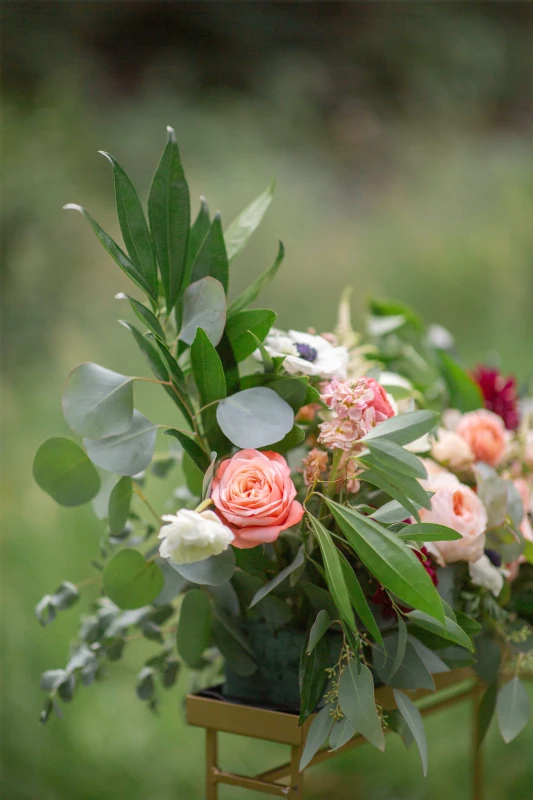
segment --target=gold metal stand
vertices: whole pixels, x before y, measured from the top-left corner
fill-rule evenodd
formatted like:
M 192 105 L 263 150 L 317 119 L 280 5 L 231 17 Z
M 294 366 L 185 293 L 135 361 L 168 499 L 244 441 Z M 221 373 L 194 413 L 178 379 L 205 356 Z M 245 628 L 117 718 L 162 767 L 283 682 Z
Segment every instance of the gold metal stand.
M 218 785 L 224 784 L 246 788 L 274 796 L 303 800 L 303 773 L 299 773 L 299 763 L 312 717 L 300 728 L 297 715 L 268 710 L 194 695 L 187 695 L 187 723 L 206 729 L 206 800 L 218 800 Z M 482 689 L 471 669 L 466 668 L 435 675 L 436 693 L 420 690 L 410 694 L 414 700 L 419 700 L 420 714 L 427 716 L 468 699 L 472 700 L 472 745 L 473 773 L 472 800 L 482 800 L 482 763 L 477 724 L 477 707 Z M 290 745 L 291 751 L 290 761 L 277 768 L 249 777 L 222 770 L 218 764 L 217 739 L 218 732 L 226 732 Z M 367 742 L 362 736 L 357 736 L 336 751 L 330 751 L 327 747 L 318 752 L 308 766 L 320 763 Z M 388 686 L 376 690 L 376 702 L 386 708 L 396 707 L 392 691 Z M 288 778 L 288 783 L 280 782 Z

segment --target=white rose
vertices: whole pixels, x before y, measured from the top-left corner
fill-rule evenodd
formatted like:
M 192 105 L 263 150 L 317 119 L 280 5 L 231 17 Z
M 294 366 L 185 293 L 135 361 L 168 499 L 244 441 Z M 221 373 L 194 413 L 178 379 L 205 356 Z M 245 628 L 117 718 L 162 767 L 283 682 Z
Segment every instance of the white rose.
M 452 430 L 448 430 L 444 428 L 439 428 L 436 439 L 432 441 L 431 452 L 431 456 L 438 462 L 444 465 L 453 471 L 460 472 L 468 469 L 474 463 L 474 454 L 465 439 Z
M 298 331 L 290 330 L 286 333 L 276 329 L 272 329 L 264 342 L 265 349 L 273 357 L 284 357 L 284 367 L 289 374 L 299 374 L 329 378 L 337 377 L 342 380 L 346 379 L 349 356 L 347 348 L 342 346 L 335 346 L 324 337 Z M 257 360 L 261 360 L 261 352 L 257 349 L 253 355 Z
M 488 557 L 484 554 L 477 560 L 469 564 L 469 572 L 471 580 L 473 584 L 487 589 L 491 591 L 495 597 L 498 597 L 503 587 L 504 581 L 504 577 L 501 570 L 494 566 Z
M 213 511 L 207 510 L 200 513 L 187 509 L 180 509 L 176 515 L 166 515 L 162 517 L 166 524 L 161 528 L 158 538 L 162 540 L 159 549 L 160 556 L 178 565 L 201 561 L 213 555 L 218 555 L 226 549 L 234 539 L 234 535 Z

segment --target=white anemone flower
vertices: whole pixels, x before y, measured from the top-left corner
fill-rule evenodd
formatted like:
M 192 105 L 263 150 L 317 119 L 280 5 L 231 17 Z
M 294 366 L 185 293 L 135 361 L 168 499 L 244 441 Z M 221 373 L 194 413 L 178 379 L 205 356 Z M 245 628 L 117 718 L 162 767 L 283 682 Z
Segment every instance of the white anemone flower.
M 325 378 L 331 378 L 336 377 L 342 380 L 346 379 L 349 356 L 348 349 L 343 346 L 335 346 L 322 336 L 291 330 L 284 332 L 277 329 L 272 329 L 264 342 L 265 350 L 273 357 L 284 357 L 283 365 L 287 372 L 294 375 L 300 374 Z M 261 360 L 261 352 L 257 349 L 253 354 L 256 359 Z
M 159 551 L 161 557 L 177 565 L 191 563 L 203 560 L 213 555 L 218 555 L 226 549 L 234 539 L 234 534 L 220 519 L 212 510 L 206 510 L 200 513 L 187 509 L 180 509 L 176 515 L 164 515 L 162 518 L 165 523 L 160 530 L 158 538 L 162 540 Z

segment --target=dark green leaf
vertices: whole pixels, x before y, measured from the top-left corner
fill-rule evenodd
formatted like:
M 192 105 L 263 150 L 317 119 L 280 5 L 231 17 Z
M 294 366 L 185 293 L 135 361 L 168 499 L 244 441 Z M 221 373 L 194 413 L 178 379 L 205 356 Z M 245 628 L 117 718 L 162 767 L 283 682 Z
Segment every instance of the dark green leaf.
M 84 208 L 76 204 L 66 204 L 63 209 L 70 210 L 76 210 L 83 214 L 89 222 L 105 249 L 118 265 L 133 282 L 154 301 L 157 299 L 157 293 L 153 289 L 140 270 L 129 258 L 116 243 L 99 225 Z
M 448 541 L 462 538 L 462 534 L 446 526 L 433 523 L 414 523 L 407 526 L 397 534 L 402 539 L 413 541 Z
M 438 635 L 445 639 L 452 641 L 472 651 L 475 649 L 470 638 L 460 626 L 455 622 L 447 617 L 443 623 L 418 610 L 410 611 L 406 616 L 409 622 Z
M 374 685 L 372 674 L 366 665 L 350 662 L 343 671 L 339 683 L 339 702 L 341 709 L 353 727 L 357 731 L 382 752 L 385 748 L 384 735 L 376 708 L 374 696 Z
M 392 500 L 375 510 L 370 509 L 367 513 L 377 522 L 388 524 L 390 524 L 404 521 L 409 515 L 408 510 L 396 500 Z
M 419 438 L 433 429 L 438 420 L 438 416 L 435 412 L 426 410 L 419 410 L 392 417 L 376 425 L 362 440 L 366 443 L 377 438 L 384 438 L 401 445 L 407 444 Z
M 353 615 L 350 598 L 344 577 L 339 552 L 334 543 L 330 534 L 318 519 L 308 514 L 311 524 L 322 554 L 329 589 L 342 619 L 355 631 L 357 630 Z
M 36 453 L 33 464 L 33 475 L 37 484 L 58 503 L 65 506 L 77 506 L 88 502 L 98 494 L 100 486 L 100 477 L 84 451 L 77 443 L 72 440 L 58 436 L 52 436 L 43 442 Z
M 212 482 L 214 475 L 217 456 L 216 452 L 212 452 L 211 455 L 212 460 L 204 475 L 202 483 L 202 490 L 201 497 L 203 501 L 210 495 Z
M 153 294 L 157 297 L 157 273 L 155 255 L 150 235 L 139 198 L 131 181 L 114 157 L 103 151 L 98 151 L 109 160 L 113 168 L 117 211 L 122 234 L 127 251 L 131 259 L 152 289 Z
M 223 286 L 219 281 L 212 277 L 204 277 L 188 286 L 183 295 L 183 312 L 182 327 L 178 337 L 187 344 L 191 345 L 195 338 L 197 329 L 202 327 L 212 344 L 216 346 L 221 340 L 226 320 L 226 301 Z
M 186 272 L 182 289 L 186 288 L 189 282 L 193 264 L 196 259 L 199 250 L 209 230 L 211 224 L 209 214 L 209 208 L 205 197 L 200 196 L 200 208 L 196 218 L 190 229 L 188 242 L 187 263 Z
M 275 260 L 271 267 L 260 276 L 246 289 L 236 298 L 232 302 L 228 308 L 228 318 L 250 305 L 255 299 L 266 285 L 274 278 L 284 257 L 284 249 L 283 244 L 279 242 L 278 252 Z
M 368 447 L 375 458 L 386 469 L 390 468 L 413 478 L 419 478 L 423 479 L 427 478 L 427 472 L 421 460 L 414 454 L 392 441 L 377 438 L 368 442 Z
M 268 386 L 287 402 L 293 409 L 296 413 L 305 403 L 309 385 L 309 378 L 283 378 L 271 381 Z
M 155 337 L 165 342 L 165 335 L 160 323 L 154 313 L 148 308 L 134 298 L 124 293 L 121 293 L 116 296 L 116 299 L 127 299 L 129 302 L 132 309 L 139 321 L 145 325 Z
M 133 399 L 132 378 L 117 373 L 93 363 L 82 363 L 71 371 L 62 397 L 63 411 L 66 421 L 76 433 L 94 439 L 98 439 L 125 432 L 131 425 L 133 413 Z
M 182 283 L 186 260 L 190 219 L 190 202 L 188 185 L 185 177 L 173 128 L 167 127 L 168 139 L 152 182 L 149 196 L 148 207 L 151 232 L 154 242 L 166 300 L 167 313 L 170 313 L 176 302 Z
M 406 516 L 412 515 L 419 520 L 418 507 L 409 500 L 407 498 L 404 493 L 386 479 L 383 474 L 379 474 L 372 470 L 367 469 L 358 475 L 359 480 L 367 482 L 394 498 L 406 511 Z
M 427 743 L 421 714 L 410 698 L 398 690 L 394 689 L 394 697 L 397 704 L 398 708 L 411 732 L 419 750 L 424 776 L 427 774 Z
M 250 238 L 259 225 L 272 200 L 274 185 L 272 182 L 269 187 L 238 215 L 238 216 L 228 227 L 224 235 L 225 242 L 228 260 L 231 262 L 246 246 Z
M 238 312 L 228 319 L 226 327 L 226 332 L 237 362 L 241 362 L 250 356 L 257 348 L 257 339 L 262 341 L 268 333 L 276 318 L 275 312 L 267 309 L 254 309 Z
M 318 615 L 309 632 L 307 647 L 307 655 L 311 654 L 317 644 L 322 638 L 328 629 L 331 623 L 331 619 L 328 613 L 323 609 L 317 613 Z
M 139 699 L 143 701 L 149 701 L 154 697 L 155 691 L 155 678 L 154 680 L 155 673 L 152 667 L 144 667 L 137 676 L 136 687 L 136 693 Z
M 354 571 L 341 551 L 339 551 L 339 556 L 344 579 L 352 605 L 362 622 L 376 641 L 382 644 L 383 641 L 381 633 L 357 578 Z
M 397 671 L 400 667 L 404 659 L 407 640 L 407 628 L 401 616 L 397 615 L 398 630 L 397 647 L 396 653 L 393 660 L 390 671 L 389 680 Z
M 270 445 L 260 449 L 265 449 L 282 454 L 300 445 L 305 440 L 306 434 L 303 428 L 297 425 L 293 425 L 292 429 L 279 442 Z
M 279 442 L 293 427 L 294 419 L 294 414 L 290 406 L 273 391 L 265 387 L 258 387 L 238 392 L 218 404 L 216 413 L 218 422 L 223 432 L 231 442 L 241 449 L 251 448 L 255 449 Z
M 371 470 L 373 476 L 377 475 L 390 486 L 392 485 L 397 490 L 395 495 L 391 495 L 396 499 L 399 499 L 398 494 L 402 495 L 418 505 L 428 509 L 431 509 L 431 503 L 427 493 L 417 479 L 401 473 L 394 469 L 390 465 L 386 468 L 371 455 L 370 456 L 359 457 L 359 461 Z
M 246 639 L 233 619 L 219 607 L 215 607 L 216 618 L 213 624 L 213 635 L 217 646 L 233 671 L 239 675 L 247 677 L 254 674 L 258 669 L 252 652 Z
M 440 370 L 442 376 L 446 384 L 448 390 L 450 407 L 464 413 L 485 407 L 482 393 L 480 388 L 473 378 L 469 375 L 467 371 L 444 350 L 438 350 L 437 352 Z
M 223 367 L 217 352 L 202 328 L 197 328 L 195 338 L 191 346 L 191 363 L 193 375 L 199 393 L 201 407 L 206 406 L 226 397 L 226 382 Z M 202 412 L 203 430 L 208 439 L 211 446 L 216 450 L 224 452 L 228 448 L 227 443 L 223 438 L 217 422 L 216 411 L 216 405 L 211 405 Z
M 103 579 L 104 591 L 119 608 L 130 609 L 136 609 L 151 603 L 160 593 L 163 588 L 164 582 L 163 574 L 155 562 L 147 562 L 138 551 L 131 549 L 125 549 L 118 552 L 107 564 L 103 573 Z
M 132 481 L 130 477 L 123 477 L 115 485 L 110 495 L 108 511 L 108 520 L 111 534 L 118 534 L 123 531 L 129 516 L 132 493 Z
M 261 601 L 265 597 L 274 589 L 278 586 L 293 572 L 304 563 L 304 557 L 303 546 L 299 548 L 299 549 L 293 561 L 276 575 L 273 579 L 259 589 L 255 594 L 249 606 L 251 608 Z
M 326 500 L 336 520 L 357 555 L 379 582 L 411 607 L 417 608 L 444 622 L 444 615 L 439 596 L 428 574 L 413 552 L 399 538 L 377 523 L 352 509 L 344 507 L 330 500 Z
M 132 425 L 127 431 L 121 434 L 100 439 L 83 439 L 89 457 L 94 464 L 116 474 L 133 476 L 147 468 L 150 464 L 153 456 L 155 444 L 157 427 L 139 412 L 134 409 Z
M 299 722 L 300 726 L 312 714 L 321 698 L 326 680 L 326 670 L 330 665 L 330 650 L 327 638 L 321 638 L 309 654 L 309 633 L 301 653 L 299 676 L 300 694 L 300 715 Z
M 228 271 L 229 273 L 228 261 L 221 224 L 220 216 L 217 212 L 209 229 L 209 230 L 198 251 L 196 258 L 192 267 L 192 282 L 196 282 L 203 278 L 210 277 L 215 279 L 221 283 L 226 294 L 228 287 Z
M 118 320 L 121 325 L 131 332 L 137 344 L 147 361 L 152 371 L 158 380 L 165 381 L 169 381 L 169 375 L 168 370 L 153 342 L 158 340 L 151 340 L 140 332 L 137 328 L 128 322 L 123 320 Z M 174 399 L 175 395 L 170 387 L 165 387 L 169 395 Z
M 207 455 L 195 439 L 179 430 L 173 429 L 167 429 L 164 434 L 172 436 L 178 440 L 185 451 L 197 466 L 199 470 L 203 473 L 209 468 L 209 458 Z
M 211 643 L 211 605 L 209 599 L 201 590 L 194 589 L 185 593 L 180 609 L 180 613 L 177 631 L 177 646 L 178 652 L 188 666 L 194 669 L 201 663 L 203 653 Z

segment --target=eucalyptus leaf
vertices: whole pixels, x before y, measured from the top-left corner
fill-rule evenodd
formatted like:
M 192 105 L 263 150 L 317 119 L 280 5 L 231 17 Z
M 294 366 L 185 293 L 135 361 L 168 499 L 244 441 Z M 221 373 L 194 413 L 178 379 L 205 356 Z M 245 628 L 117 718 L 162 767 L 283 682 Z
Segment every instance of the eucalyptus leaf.
M 178 565 L 172 564 L 175 570 L 187 580 L 192 583 L 218 586 L 224 583 L 230 579 L 234 573 L 236 564 L 232 546 L 227 549 L 218 555 L 210 556 L 204 560 L 191 563 Z
M 496 709 L 500 732 L 505 742 L 508 743 L 514 739 L 523 729 L 527 724 L 529 720 L 531 710 L 529 696 L 523 684 L 517 676 L 515 676 L 499 690 L 496 705 Z
M 129 516 L 132 493 L 132 481 L 130 477 L 122 477 L 115 485 L 112 491 L 109 499 L 108 514 L 108 521 L 111 534 L 118 534 L 123 531 Z
M 378 749 L 384 752 L 385 746 L 384 735 L 376 708 L 374 694 L 374 685 L 372 674 L 367 666 L 363 664 L 357 664 L 353 661 L 348 663 L 341 676 L 338 690 L 339 704 L 342 711 L 348 719 L 352 726 L 356 730 Z
M 213 277 L 203 277 L 188 286 L 183 295 L 183 308 L 182 327 L 178 337 L 187 344 L 191 345 L 195 338 L 197 329 L 202 328 L 212 344 L 216 346 L 221 340 L 226 321 L 226 301 L 223 285 Z
M 94 439 L 100 439 L 112 435 L 124 433 L 131 426 L 133 414 L 133 379 L 112 371 L 93 363 L 82 363 L 71 371 L 64 390 L 62 400 L 64 416 L 70 427 L 78 434 Z
M 63 207 L 66 210 L 75 210 L 81 213 L 88 220 L 100 241 L 108 253 L 128 277 L 144 292 L 154 301 L 157 299 L 157 294 L 140 270 L 105 231 L 99 225 L 84 208 L 76 204 L 68 204 Z
M 91 461 L 98 466 L 122 476 L 133 476 L 147 468 L 150 464 L 154 453 L 157 427 L 139 412 L 134 409 L 131 427 L 123 433 L 101 439 L 84 439 L 84 444 Z
M 177 631 L 177 646 L 178 652 L 188 666 L 194 669 L 202 662 L 202 654 L 211 643 L 211 605 L 208 597 L 200 589 L 194 589 L 186 592 L 181 605 Z
M 329 738 L 329 746 L 332 752 L 341 748 L 352 739 L 356 732 L 346 716 L 341 719 L 334 722 Z
M 75 441 L 59 436 L 52 436 L 45 440 L 38 449 L 33 462 L 33 476 L 39 487 L 53 498 L 59 504 L 65 506 L 77 506 L 88 502 L 96 496 L 100 488 L 100 477 L 87 455 Z
M 406 617 L 408 621 L 420 627 L 462 646 L 471 651 L 475 650 L 473 644 L 468 635 L 457 623 L 447 617 L 445 619 L 444 624 L 434 618 L 418 610 L 415 610 L 408 613 Z
M 327 705 L 319 711 L 313 720 L 309 728 L 300 762 L 299 768 L 301 773 L 305 769 L 319 750 L 327 741 L 333 726 L 334 720 L 330 714 L 331 706 Z
M 279 442 L 292 429 L 294 421 L 294 414 L 290 406 L 273 391 L 265 387 L 257 387 L 238 392 L 232 395 L 218 404 L 216 414 L 218 422 L 222 431 L 233 444 L 242 449 L 250 448 L 255 449 Z
M 131 181 L 114 157 L 104 151 L 98 151 L 109 160 L 113 168 L 117 211 L 121 230 L 125 245 L 131 260 L 135 264 L 150 286 L 154 295 L 157 295 L 157 273 L 155 255 L 151 238 L 139 198 Z
M 380 583 L 411 607 L 420 609 L 444 623 L 444 614 L 438 593 L 425 569 L 413 552 L 395 535 L 379 524 L 350 508 L 342 506 L 328 499 L 327 503 L 341 529 L 356 553 L 367 568 L 377 579 Z
M 160 593 L 164 585 L 164 578 L 160 568 L 153 562 L 145 561 L 144 557 L 135 549 L 123 549 L 114 555 L 105 567 L 103 574 L 103 584 L 105 593 L 119 608 L 130 609 L 136 609 L 151 603 Z
M 322 638 L 328 629 L 331 623 L 331 619 L 326 610 L 323 609 L 319 611 L 315 621 L 310 629 L 308 639 L 306 652 L 309 656 L 317 644 Z
M 267 189 L 239 214 L 237 218 L 230 224 L 224 234 L 224 238 L 226 247 L 228 260 L 231 262 L 246 246 L 250 238 L 261 222 L 272 200 L 274 185 L 273 181 Z
M 275 276 L 284 258 L 284 245 L 279 241 L 278 253 L 273 264 L 236 298 L 232 302 L 228 308 L 228 318 L 250 305 L 256 298 L 259 294 Z
M 238 675 L 249 676 L 257 672 L 257 665 L 252 651 L 246 639 L 235 620 L 220 607 L 215 607 L 215 613 L 216 617 L 213 624 L 213 633 L 217 646 L 232 668 Z
M 190 219 L 190 201 L 188 185 L 184 173 L 174 131 L 171 127 L 167 127 L 168 138 L 150 189 L 148 204 L 150 227 L 155 247 L 167 305 L 167 314 L 171 311 L 175 304 L 182 284 L 187 254 Z
M 435 412 L 426 410 L 419 410 L 392 417 L 377 425 L 361 440 L 366 443 L 372 440 L 380 438 L 385 438 L 398 444 L 404 445 L 416 440 L 433 429 L 438 421 L 438 416 Z
M 409 697 L 396 689 L 393 690 L 395 700 L 399 710 L 411 732 L 419 750 L 423 771 L 423 775 L 426 776 L 428 767 L 427 760 L 427 744 L 423 722 L 421 715 L 418 709 Z
M 398 649 L 398 633 L 384 637 L 384 650 L 374 645 L 373 650 L 373 663 L 378 676 L 383 682 L 396 688 L 415 689 L 424 689 L 435 690 L 435 684 L 430 672 L 416 650 L 408 637 L 402 662 L 391 677 L 392 668 Z

